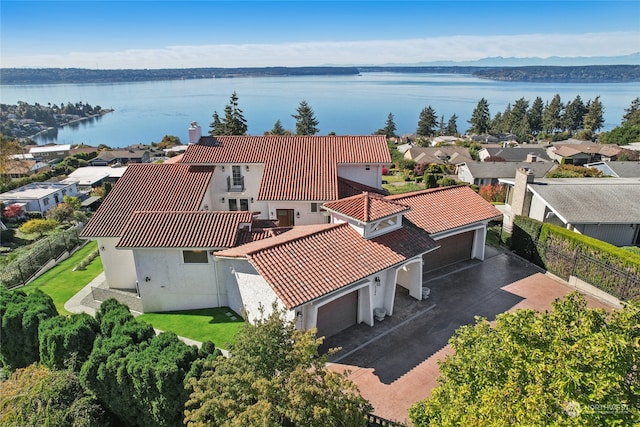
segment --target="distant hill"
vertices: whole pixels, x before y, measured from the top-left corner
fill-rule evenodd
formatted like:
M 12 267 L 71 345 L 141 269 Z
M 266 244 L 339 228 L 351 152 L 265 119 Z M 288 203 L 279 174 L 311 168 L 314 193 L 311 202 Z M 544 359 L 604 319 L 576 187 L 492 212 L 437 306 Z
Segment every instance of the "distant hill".
M 465 67 L 469 66 L 476 67 L 511 67 L 534 66 L 578 66 L 601 65 L 640 65 L 640 51 L 629 55 L 619 56 L 577 57 L 562 57 L 554 56 L 545 58 L 535 57 L 515 58 L 517 57 L 489 57 L 472 61 L 439 61 L 404 64 L 385 64 L 382 66 L 456 66 Z
M 214 68 L 172 69 L 128 69 L 110 70 L 46 68 L 8 68 L 0 69 L 0 84 L 9 85 L 32 84 L 93 83 L 104 83 L 173 80 L 248 77 L 273 77 L 339 75 L 355 75 L 365 72 L 428 73 L 443 73 L 466 74 L 488 79 L 504 81 L 548 82 L 581 82 L 585 83 L 604 82 L 623 82 L 640 81 L 640 65 L 600 65 L 578 66 L 529 66 L 509 67 L 471 66 L 435 66 L 409 66 L 307 67 Z

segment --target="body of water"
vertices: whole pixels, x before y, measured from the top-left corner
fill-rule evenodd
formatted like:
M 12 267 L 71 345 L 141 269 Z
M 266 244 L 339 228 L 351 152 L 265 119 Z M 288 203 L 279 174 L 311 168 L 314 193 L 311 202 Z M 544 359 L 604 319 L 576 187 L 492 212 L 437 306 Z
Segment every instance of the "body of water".
M 531 103 L 539 95 L 546 103 L 557 93 L 565 103 L 580 95 L 584 103 L 599 96 L 605 108 L 605 131 L 619 125 L 625 110 L 640 93 L 640 83 L 610 83 L 590 84 L 501 82 L 474 78 L 469 75 L 437 74 L 364 73 L 358 76 L 318 76 L 231 78 L 104 84 L 25 85 L 0 87 L 2 104 L 13 104 L 22 101 L 32 104 L 83 102 L 116 110 L 100 118 L 60 129 L 54 138 L 38 137 L 38 143 L 49 142 L 123 147 L 132 144 L 158 142 L 166 135 L 177 135 L 184 144 L 188 142 L 187 129 L 192 121 L 197 121 L 207 134 L 214 110 L 222 116 L 232 92 L 236 91 L 251 135 L 260 135 L 271 129 L 278 119 L 285 128 L 296 131 L 294 115 L 301 100 L 307 100 L 319 122 L 319 134 L 358 135 L 370 134 L 385 126 L 388 113 L 393 113 L 399 135 L 415 132 L 420 111 L 430 105 L 439 117 L 444 115 L 445 124 L 453 114 L 457 115 L 458 131 L 463 132 L 469 128 L 468 120 L 481 97 L 489 101 L 491 117 L 522 96 Z

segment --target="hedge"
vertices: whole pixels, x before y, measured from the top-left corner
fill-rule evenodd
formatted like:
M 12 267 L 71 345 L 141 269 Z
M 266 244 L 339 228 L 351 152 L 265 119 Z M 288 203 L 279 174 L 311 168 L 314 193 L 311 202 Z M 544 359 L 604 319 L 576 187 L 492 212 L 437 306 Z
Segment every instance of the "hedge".
M 544 223 L 541 230 L 538 247 L 542 249 L 544 254 L 544 265 L 547 270 L 565 279 L 572 275 L 577 277 L 623 300 L 640 299 L 640 256 L 634 253 L 601 241 L 552 224 Z
M 524 216 L 515 216 L 513 224 L 511 247 L 518 255 L 541 267 L 545 267 L 542 254 L 537 244 L 539 239 L 543 223 L 534 219 Z

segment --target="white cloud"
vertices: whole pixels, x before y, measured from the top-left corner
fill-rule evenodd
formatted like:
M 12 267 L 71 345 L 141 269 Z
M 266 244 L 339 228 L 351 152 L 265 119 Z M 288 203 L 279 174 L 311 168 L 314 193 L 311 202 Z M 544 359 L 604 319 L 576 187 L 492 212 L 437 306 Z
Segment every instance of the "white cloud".
M 272 66 L 357 65 L 361 64 L 412 63 L 444 60 L 465 61 L 497 56 L 510 57 L 539 57 L 544 58 L 552 56 L 571 57 L 610 56 L 627 55 L 638 51 L 640 44 L 640 32 L 614 32 L 610 33 L 505 35 L 481 36 L 454 36 L 401 40 L 348 41 L 340 42 L 306 42 L 302 43 L 170 46 L 157 49 L 133 49 L 111 52 L 74 52 L 57 54 L 12 56 L 2 57 L 2 67 L 50 67 L 113 68 L 253 67 Z

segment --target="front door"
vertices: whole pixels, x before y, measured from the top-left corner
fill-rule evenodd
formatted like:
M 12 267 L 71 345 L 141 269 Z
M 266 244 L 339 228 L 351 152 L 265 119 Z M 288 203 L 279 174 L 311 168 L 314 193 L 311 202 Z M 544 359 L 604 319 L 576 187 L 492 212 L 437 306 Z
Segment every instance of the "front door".
M 294 209 L 277 209 L 276 214 L 278 222 L 278 226 L 283 227 L 294 226 Z

